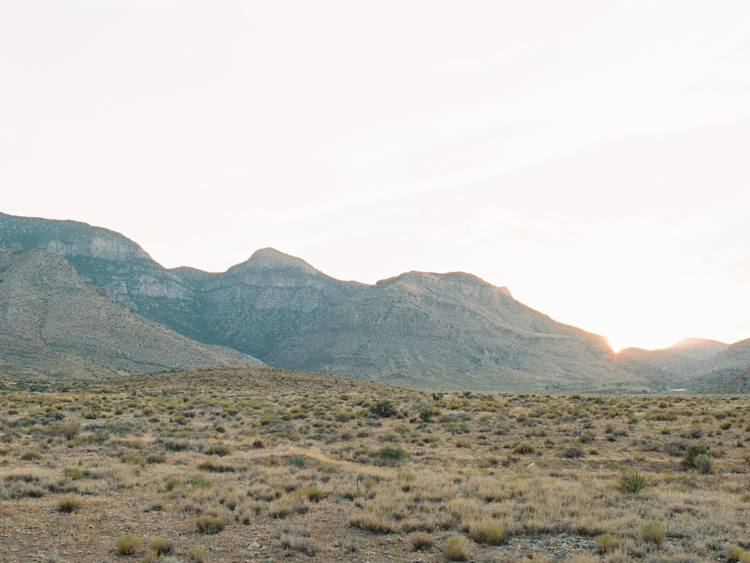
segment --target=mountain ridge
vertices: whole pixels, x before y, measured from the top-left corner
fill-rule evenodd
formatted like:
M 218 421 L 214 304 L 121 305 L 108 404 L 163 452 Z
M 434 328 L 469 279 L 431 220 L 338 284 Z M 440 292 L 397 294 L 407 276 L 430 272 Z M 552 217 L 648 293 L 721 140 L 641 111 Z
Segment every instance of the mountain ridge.
M 410 271 L 370 285 L 334 279 L 303 260 L 271 248 L 258 249 L 247 260 L 216 274 L 188 267 L 164 269 L 136 244 L 118 233 L 74 221 L 33 230 L 41 222 L 57 223 L 53 220 L 19 218 L 0 213 L 0 239 L 9 236 L 11 245 L 67 250 L 73 241 L 104 239 L 98 246 L 78 244 L 76 254 L 65 257 L 85 281 L 104 290 L 111 298 L 136 313 L 205 344 L 225 346 L 279 367 L 337 374 L 415 386 L 442 386 L 526 390 L 664 389 L 680 376 L 626 355 L 614 355 L 605 337 L 557 322 L 515 300 L 508 288 L 494 286 L 471 274 L 460 272 L 439 273 Z M 129 251 L 117 251 L 118 244 Z M 105 254 L 99 248 L 111 248 Z

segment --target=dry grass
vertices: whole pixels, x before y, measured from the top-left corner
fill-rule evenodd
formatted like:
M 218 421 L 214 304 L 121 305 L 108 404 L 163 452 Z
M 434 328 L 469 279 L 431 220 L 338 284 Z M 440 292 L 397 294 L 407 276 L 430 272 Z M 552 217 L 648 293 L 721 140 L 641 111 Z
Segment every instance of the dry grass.
M 20 561 L 41 556 L 94 563 L 125 550 L 146 558 L 146 547 L 119 545 L 123 535 L 142 536 L 151 553 L 188 561 L 250 560 L 255 539 L 269 557 L 303 556 L 328 561 L 349 561 L 355 552 L 359 561 L 407 560 L 410 551 L 430 562 L 465 557 L 485 561 L 519 561 L 526 552 L 536 561 L 558 561 L 564 548 L 567 561 L 701 561 L 725 557 L 732 545 L 743 545 L 747 538 L 749 405 L 747 397 L 668 397 L 427 393 L 326 376 L 269 369 L 239 370 L 203 369 L 85 383 L 50 381 L 0 381 L 0 522 L 18 520 L 42 524 L 33 534 L 13 536 L 14 529 L 0 530 L 0 551 Z M 152 542 L 172 542 L 169 553 Z

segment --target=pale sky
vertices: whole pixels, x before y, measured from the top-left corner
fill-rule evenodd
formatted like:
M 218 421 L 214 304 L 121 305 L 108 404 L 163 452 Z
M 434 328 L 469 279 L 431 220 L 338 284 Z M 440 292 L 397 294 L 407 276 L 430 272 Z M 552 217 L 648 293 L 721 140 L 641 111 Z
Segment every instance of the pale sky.
M 518 300 L 558 320 L 609 337 L 613 347 L 664 347 L 690 336 L 733 342 L 750 337 L 750 4 L 746 1 L 465 0 L 321 1 L 0 0 L 0 212 L 83 221 L 124 233 L 166 267 L 185 265 L 221 272 L 266 245 L 300 257 L 331 276 L 370 283 L 410 270 L 471 272 L 496 285 L 507 286 Z

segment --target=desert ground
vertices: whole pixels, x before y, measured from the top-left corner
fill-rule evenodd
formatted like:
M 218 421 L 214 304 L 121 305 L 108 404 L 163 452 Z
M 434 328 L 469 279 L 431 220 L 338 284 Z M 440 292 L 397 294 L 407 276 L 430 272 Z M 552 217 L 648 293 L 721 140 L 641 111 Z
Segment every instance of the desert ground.
M 335 561 L 426 563 L 463 560 L 482 562 L 655 562 L 750 561 L 748 450 L 750 435 L 749 397 L 743 396 L 568 395 L 414 391 L 349 379 L 270 368 L 210 368 L 121 377 L 93 382 L 0 378 L 0 562 L 214 562 Z

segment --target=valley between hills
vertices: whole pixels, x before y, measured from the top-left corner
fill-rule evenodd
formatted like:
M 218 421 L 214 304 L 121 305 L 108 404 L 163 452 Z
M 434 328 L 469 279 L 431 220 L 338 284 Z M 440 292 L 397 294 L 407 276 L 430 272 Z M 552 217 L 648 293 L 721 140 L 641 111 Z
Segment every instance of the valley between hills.
M 86 563 L 236 563 L 284 561 L 430 563 L 469 561 L 492 563 L 696 563 L 706 561 L 750 562 L 749 524 L 750 418 L 750 340 L 732 344 L 690 338 L 662 351 L 630 349 L 614 354 L 603 337 L 561 324 L 513 299 L 511 292 L 466 273 L 411 272 L 370 285 L 334 280 L 305 262 L 272 249 L 257 250 L 246 262 L 217 275 L 188 268 L 164 269 L 136 244 L 115 232 L 75 222 L 0 216 L 0 500 L 0 558 L 3 562 Z

